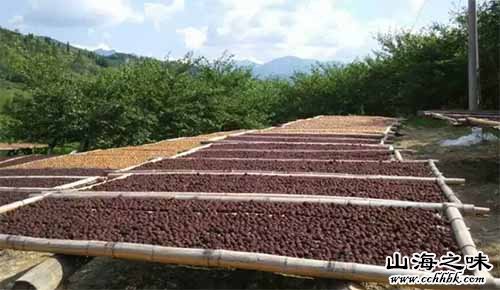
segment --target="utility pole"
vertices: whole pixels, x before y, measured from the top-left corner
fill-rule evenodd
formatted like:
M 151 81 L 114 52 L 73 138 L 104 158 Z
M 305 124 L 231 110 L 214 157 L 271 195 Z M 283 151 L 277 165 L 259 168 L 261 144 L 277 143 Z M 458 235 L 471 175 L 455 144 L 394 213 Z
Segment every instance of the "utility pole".
M 468 102 L 470 111 L 477 111 L 479 108 L 480 93 L 478 83 L 479 64 L 478 51 L 477 27 L 476 0 L 468 0 Z

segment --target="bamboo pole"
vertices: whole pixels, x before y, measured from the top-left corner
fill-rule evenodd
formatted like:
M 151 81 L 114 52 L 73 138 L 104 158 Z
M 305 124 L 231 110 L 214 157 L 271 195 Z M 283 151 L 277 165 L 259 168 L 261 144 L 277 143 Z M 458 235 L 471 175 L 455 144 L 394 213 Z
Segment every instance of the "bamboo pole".
M 449 117 L 439 113 L 435 113 L 431 112 L 430 115 L 431 116 L 434 118 L 443 120 L 447 121 L 453 125 L 457 125 L 459 124 L 457 119 Z
M 391 130 L 391 129 L 394 125 L 394 123 L 392 124 L 385 129 L 383 133 L 383 137 L 380 142 L 381 145 L 385 144 L 387 141 L 389 136 L 388 135 Z
M 299 119 L 289 122 L 286 123 L 281 125 L 280 127 L 283 128 L 285 128 L 293 124 L 305 121 L 309 119 L 309 118 L 305 119 Z
M 202 146 L 195 147 L 186 151 L 179 153 L 169 158 L 174 158 L 172 159 L 183 157 L 187 155 L 191 154 L 202 149 L 207 148 L 211 146 L 211 143 L 207 143 L 209 144 L 200 145 Z
M 49 257 L 42 262 L 31 269 L 16 280 L 12 288 L 14 290 L 55 290 L 60 285 L 62 281 L 66 279 L 74 273 L 79 268 L 90 259 L 86 258 L 63 255 L 53 255 L 55 256 Z
M 127 173 L 115 173 L 116 177 L 114 178 L 109 179 L 107 178 L 100 182 L 99 182 L 75 189 L 73 188 L 68 188 L 71 190 L 75 190 L 82 191 L 87 190 L 100 185 L 104 184 L 108 182 L 124 179 L 132 175 L 133 174 Z
M 456 203 L 459 204 L 463 204 L 453 191 L 446 183 L 442 178 L 438 178 L 437 182 L 444 194 L 450 202 Z
M 18 236 L 13 236 L 0 234 L 0 248 L 5 248 L 17 250 L 26 250 L 58 253 L 62 254 L 92 256 L 105 256 L 122 259 L 138 260 L 171 264 L 178 264 L 209 267 L 236 268 L 274 272 L 304 276 L 338 278 L 359 281 L 368 281 L 387 282 L 387 276 L 401 274 L 424 274 L 413 270 L 388 270 L 381 266 L 341 262 L 315 260 L 257 253 L 243 252 L 224 250 L 216 250 L 192 248 L 182 248 L 158 246 L 146 244 L 138 244 L 117 242 L 47 239 Z
M 342 196 L 314 195 L 271 193 L 235 193 L 201 192 L 157 192 L 153 191 L 139 192 L 133 192 L 121 191 L 117 192 L 105 191 L 72 191 L 68 192 L 58 192 L 51 195 L 51 198 L 73 198 L 77 199 L 94 198 L 114 198 L 118 197 L 131 198 L 149 198 L 191 200 L 214 200 L 231 202 L 240 201 L 274 202 L 281 203 L 302 203 L 306 202 L 311 203 L 329 204 L 386 207 L 420 208 L 438 210 L 445 210 L 450 203 L 419 202 L 398 200 Z M 489 208 L 479 207 L 468 204 L 454 204 L 454 206 L 468 215 L 477 215 L 489 213 Z
M 484 119 L 471 117 L 467 117 L 466 119 L 468 123 L 469 123 L 473 125 L 484 126 L 493 127 L 500 126 L 500 122 L 499 121 L 495 121 Z
M 6 213 L 7 212 L 18 208 L 41 200 L 53 194 L 53 192 L 48 192 L 33 196 L 26 199 L 1 206 L 0 207 L 0 214 Z
M 485 117 L 499 117 L 500 119 L 500 114 L 497 110 L 483 111 L 474 112 L 463 110 L 457 110 L 453 111 L 443 110 L 435 110 L 431 111 L 425 111 L 423 112 L 428 114 L 433 113 L 440 113 L 444 115 L 451 115 L 461 117 L 467 117 L 471 116 L 480 117 L 484 116 Z
M 75 187 L 88 184 L 96 181 L 102 178 L 102 177 L 97 176 L 99 177 L 89 177 L 85 179 L 80 180 L 70 183 L 59 186 L 53 187 L 53 189 L 57 189 L 55 190 L 62 189 L 66 189 Z
M 138 164 L 127 167 L 128 168 L 119 169 L 113 172 L 122 172 L 132 170 L 135 168 L 136 168 L 149 163 L 153 163 L 164 159 L 164 157 L 159 157 L 149 160 L 145 161 Z
M 266 132 L 276 128 L 278 127 L 272 126 L 270 127 L 259 130 L 261 132 Z
M 239 171 L 235 170 L 231 171 L 201 170 L 144 170 L 142 171 L 132 171 L 126 172 L 130 175 L 154 175 L 173 174 L 218 175 L 253 175 L 276 176 L 307 177 L 339 178 L 354 179 L 364 179 L 387 180 L 399 180 L 422 181 L 431 181 L 438 182 L 438 177 L 425 177 L 403 176 L 381 175 L 360 175 L 354 174 L 332 173 L 304 172 L 284 172 L 268 171 L 270 172 L 262 171 Z M 466 180 L 459 178 L 444 178 L 443 181 L 450 184 L 463 184 Z M 122 176 L 122 173 L 110 173 L 109 176 L 117 175 Z
M 440 171 L 435 164 L 434 160 L 429 160 L 429 165 L 432 171 L 436 177 L 441 178 L 445 178 L 443 174 Z
M 415 270 L 387 269 L 382 266 L 345 262 L 327 261 L 248 252 L 217 249 L 184 248 L 117 242 L 71 240 L 49 239 L 7 235 L 0 234 L 0 248 L 46 252 L 52 252 L 71 255 L 94 256 L 103 256 L 121 259 L 133 260 L 207 267 L 233 268 L 271 272 L 309 277 L 317 277 L 341 279 L 358 281 L 387 283 L 390 275 L 424 275 L 428 273 Z M 426 288 L 445 288 L 441 285 L 426 285 Z M 462 286 L 453 286 L 448 289 L 457 289 Z
M 458 208 L 453 205 L 449 205 L 446 209 L 446 215 L 450 223 L 457 242 L 461 251 L 462 251 L 463 255 L 469 255 L 476 256 L 478 253 L 477 249 L 463 218 Z M 473 275 L 485 277 L 489 281 L 490 285 L 492 282 L 499 285 L 498 280 L 496 281 L 490 273 L 486 271 L 481 271 L 475 270 Z
M 209 158 L 203 158 L 203 160 L 213 160 L 244 161 L 254 160 L 261 161 L 301 161 L 324 162 L 331 162 L 333 161 L 345 163 L 358 163 L 362 162 L 371 163 L 390 163 L 395 162 L 390 160 L 373 160 L 351 159 L 280 159 L 272 158 L 274 159 L 258 158 L 237 158 L 211 157 Z M 429 163 L 428 159 L 424 160 L 405 160 L 399 163 Z M 184 157 L 183 160 L 199 159 L 200 158 Z M 170 158 L 165 158 L 161 160 L 170 159 Z
M 399 150 L 394 150 L 394 154 L 397 160 L 400 161 L 404 161 L 404 160 Z
M 258 131 L 255 129 L 251 129 L 253 130 L 244 130 L 244 131 L 226 135 L 224 136 L 220 136 L 205 140 L 200 141 L 200 144 L 204 145 L 224 141 L 227 137 L 231 137 L 244 135 L 248 133 L 252 133 Z

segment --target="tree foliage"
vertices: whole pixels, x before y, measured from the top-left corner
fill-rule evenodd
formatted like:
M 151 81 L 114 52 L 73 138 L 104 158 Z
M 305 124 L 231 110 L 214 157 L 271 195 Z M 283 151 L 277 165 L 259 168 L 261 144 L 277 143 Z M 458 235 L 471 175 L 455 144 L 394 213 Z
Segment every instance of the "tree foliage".
M 184 59 L 165 61 L 143 58 L 117 63 L 123 55 L 112 59 L 103 59 L 90 52 L 76 50 L 65 44 L 56 44 L 44 38 L 29 36 L 18 38 L 8 33 L 0 35 L 0 78 L 23 83 L 28 87 L 30 97 L 16 97 L 6 105 L 0 123 L 1 134 L 8 138 L 48 143 L 52 147 L 70 142 L 78 142 L 82 150 L 137 144 L 174 137 L 224 130 L 262 127 L 289 120 L 321 114 L 371 114 L 396 116 L 412 114 L 421 109 L 465 109 L 467 105 L 467 36 L 465 11 L 453 15 L 452 23 L 447 25 L 435 24 L 418 32 L 402 31 L 377 36 L 380 48 L 366 58 L 341 65 L 317 65 L 310 74 L 296 74 L 290 79 L 256 79 L 248 69 L 236 66 L 231 57 L 226 55 L 213 61 L 188 55 Z M 498 0 L 490 0 L 480 6 L 478 13 L 480 50 L 482 109 L 498 110 L 499 103 L 500 7 Z

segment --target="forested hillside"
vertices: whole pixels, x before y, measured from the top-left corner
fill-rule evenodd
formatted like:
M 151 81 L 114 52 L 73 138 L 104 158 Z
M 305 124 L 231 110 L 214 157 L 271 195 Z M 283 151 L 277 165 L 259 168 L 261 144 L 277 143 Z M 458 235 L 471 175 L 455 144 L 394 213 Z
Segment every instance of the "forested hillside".
M 25 96 L 30 95 L 28 87 L 26 85 L 26 79 L 22 72 L 22 66 L 31 59 L 46 56 L 69 60 L 69 68 L 73 73 L 82 74 L 95 73 L 99 70 L 106 67 L 115 67 L 140 59 L 134 55 L 118 53 L 108 57 L 98 55 L 93 52 L 77 48 L 67 43 L 63 43 L 48 37 L 36 36 L 32 34 L 24 35 L 20 33 L 0 28 L 0 109 L 15 96 Z
M 452 23 L 448 25 L 436 24 L 421 31 L 404 31 L 378 36 L 379 47 L 372 56 L 343 65 L 318 66 L 309 74 L 296 74 L 289 80 L 255 78 L 249 70 L 235 65 L 231 57 L 224 56 L 214 61 L 188 56 L 181 60 L 165 62 L 153 59 L 136 58 L 131 61 L 103 57 L 42 37 L 24 36 L 4 30 L 0 36 L 0 80 L 19 93 L 0 94 L 0 100 L 6 95 L 17 95 L 6 102 L 0 121 L 0 138 L 48 143 L 52 147 L 70 142 L 80 144 L 80 150 L 136 144 L 178 136 L 199 134 L 205 132 L 265 126 L 293 119 L 321 114 L 372 114 L 398 116 L 414 114 L 417 110 L 450 108 L 465 109 L 467 102 L 467 35 L 465 12 L 453 16 Z M 478 9 L 478 24 L 480 51 L 482 109 L 499 109 L 500 4 L 498 0 L 489 0 Z

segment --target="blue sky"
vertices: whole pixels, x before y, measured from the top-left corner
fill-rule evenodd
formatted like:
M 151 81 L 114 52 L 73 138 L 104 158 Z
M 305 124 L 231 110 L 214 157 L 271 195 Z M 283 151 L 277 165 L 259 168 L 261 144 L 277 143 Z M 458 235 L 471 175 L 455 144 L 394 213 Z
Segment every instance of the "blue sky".
M 377 46 L 372 36 L 378 32 L 402 29 L 418 29 L 433 22 L 448 22 L 450 11 L 466 4 L 466 0 L 315 0 L 308 1 L 262 0 L 209 0 L 205 1 L 179 0 L 19 0 L 0 2 L 0 26 L 12 29 L 18 29 L 22 32 L 44 35 L 88 49 L 103 48 L 161 58 L 179 58 L 189 51 L 215 59 L 226 51 L 239 59 L 247 59 L 260 62 L 287 55 L 324 60 L 348 61 L 367 54 Z

